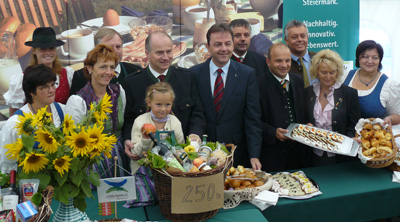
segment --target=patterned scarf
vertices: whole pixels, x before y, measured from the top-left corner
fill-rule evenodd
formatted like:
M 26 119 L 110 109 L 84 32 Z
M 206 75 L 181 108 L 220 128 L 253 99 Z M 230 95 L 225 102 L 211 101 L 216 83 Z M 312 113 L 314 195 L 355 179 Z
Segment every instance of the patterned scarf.
M 111 96 L 112 112 L 111 114 L 114 133 L 116 132 L 118 124 L 118 100 L 120 93 L 120 89 L 119 84 L 109 84 L 106 89 L 107 93 Z M 87 109 L 88 111 L 90 108 L 90 104 L 95 101 L 95 102 L 99 102 L 101 98 L 97 97 L 92 86 L 90 82 L 88 82 L 81 90 L 77 92 L 77 95 L 81 96 L 86 103 Z M 106 124 L 105 123 L 104 128 L 106 128 Z

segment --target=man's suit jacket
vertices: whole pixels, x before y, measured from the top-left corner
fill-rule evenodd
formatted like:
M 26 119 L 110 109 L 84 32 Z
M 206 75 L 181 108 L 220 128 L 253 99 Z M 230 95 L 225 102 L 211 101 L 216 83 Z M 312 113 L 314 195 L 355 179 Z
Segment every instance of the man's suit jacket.
M 172 111 L 182 124 L 182 129 L 185 136 L 192 134 L 196 134 L 200 136 L 204 134 L 205 124 L 204 110 L 200 101 L 196 80 L 192 73 L 187 69 L 171 66 L 167 75 L 164 80 L 170 84 L 174 91 L 175 95 Z M 131 138 L 131 132 L 134 121 L 137 117 L 147 111 L 147 105 L 145 101 L 147 88 L 159 81 L 151 74 L 149 69 L 146 68 L 126 77 L 122 85 L 126 93 L 127 103 L 124 118 L 123 137 L 124 141 Z
M 254 69 L 256 73 L 257 77 L 263 75 L 267 69 L 268 65 L 267 67 L 266 58 L 263 56 L 259 55 L 259 54 L 252 51 L 248 50 L 245 58 L 243 64 L 244 64 Z M 235 57 L 233 56 L 232 55 L 232 59 L 236 61 Z
M 298 143 L 291 140 L 286 140 L 282 142 L 276 138 L 276 132 L 277 128 L 281 128 L 286 129 L 290 124 L 290 115 L 285 98 L 286 94 L 288 93 L 281 85 L 271 72 L 268 71 L 258 79 L 260 93 L 262 116 L 263 140 L 263 144 L 261 158 L 263 168 L 266 172 L 287 170 L 290 168 L 296 168 L 302 164 L 300 163 L 309 161 L 305 159 L 301 160 L 298 158 L 307 158 L 302 147 Z M 304 123 L 304 112 L 303 95 L 304 85 L 302 77 L 296 74 L 289 73 L 289 90 L 293 97 L 293 106 L 296 123 Z
M 342 84 L 339 88 L 334 90 L 334 101 L 335 107 L 332 111 L 332 131 L 351 137 L 355 137 L 355 126 L 358 121 L 361 117 L 360 108 L 357 90 Z M 313 89 L 313 85 L 304 89 L 306 123 L 310 123 L 315 124 L 315 119 L 313 115 L 315 103 L 316 103 L 316 96 Z
M 199 89 L 199 94 L 204 108 L 207 123 L 206 132 L 209 141 L 217 141 L 228 144 L 231 143 L 237 146 L 234 155 L 234 165 L 243 165 L 250 168 L 250 158 L 259 158 L 261 146 L 261 117 L 259 99 L 259 95 L 256 75 L 254 69 L 232 60 L 231 59 L 226 81 L 218 117 L 213 102 L 213 97 L 211 93 L 210 72 L 210 58 L 207 61 L 201 64 L 194 66 L 190 70 L 194 72 L 196 77 Z
M 303 77 L 303 68 L 301 64 L 298 64 L 298 61 L 296 61 L 292 59 L 291 60 L 291 67 L 290 72 L 293 73 L 297 74 Z M 316 52 L 308 51 L 309 54 L 311 58 L 316 54 Z M 311 60 L 310 62 L 310 67 L 311 65 Z
M 83 68 L 82 69 L 75 71 L 73 77 L 71 86 L 70 91 L 70 95 L 72 95 L 76 94 L 79 90 L 85 86 L 88 80 L 86 79 L 84 75 Z M 117 82 L 121 83 L 124 78 L 130 74 L 137 71 L 141 69 L 142 68 L 138 66 L 133 64 L 124 62 L 120 62 L 121 70 L 121 72 L 118 78 L 119 79 L 114 78 L 109 82 L 112 83 L 117 83 Z

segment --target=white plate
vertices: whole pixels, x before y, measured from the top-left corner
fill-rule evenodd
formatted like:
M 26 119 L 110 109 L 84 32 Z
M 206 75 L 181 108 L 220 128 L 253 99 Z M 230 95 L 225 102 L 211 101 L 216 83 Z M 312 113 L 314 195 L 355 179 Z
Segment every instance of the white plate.
M 104 26 L 103 24 L 103 20 L 102 16 L 101 18 L 92 19 L 81 23 L 84 25 L 91 26 L 105 27 L 110 28 L 111 28 L 122 34 L 125 34 L 130 32 L 130 28 L 128 24 L 133 18 L 137 18 L 133 16 L 119 16 L 120 22 L 120 24 L 116 26 Z M 88 28 L 88 27 L 78 25 L 77 28 L 79 29 Z
M 196 58 L 195 52 L 193 52 L 189 54 L 182 57 L 177 64 L 178 66 L 183 68 L 187 68 L 187 69 L 198 64 Z
M 298 171 L 298 172 L 302 172 L 309 180 L 309 181 L 319 190 L 313 193 L 307 194 L 301 196 L 297 196 L 281 195 L 280 193 L 279 197 L 290 199 L 299 199 L 299 200 L 303 199 L 307 199 L 311 198 L 315 196 L 321 195 L 323 193 L 320 190 L 319 186 L 313 179 L 309 177 L 302 171 Z M 286 172 L 281 172 L 284 174 L 290 174 L 292 173 Z M 271 180 L 273 180 L 277 182 L 277 180 L 276 180 L 271 177 Z M 273 192 L 275 192 L 272 189 L 270 190 Z M 298 183 L 300 183 L 299 181 Z
M 296 126 L 302 125 L 306 126 L 305 124 L 292 123 L 287 127 L 288 133 L 283 134 L 286 136 L 296 141 L 311 147 L 319 149 L 325 151 L 340 154 L 342 155 L 353 156 L 353 157 L 357 155 L 357 153 L 359 145 L 356 141 L 351 138 L 341 134 L 335 132 L 335 134 L 340 135 L 338 136 L 343 136 L 344 140 L 342 143 L 335 142 L 333 142 L 337 144 L 338 148 L 339 149 L 326 149 L 315 145 L 310 142 L 302 137 L 294 137 L 292 134 L 292 130 L 298 127 Z M 311 128 L 315 128 L 317 130 L 319 129 L 323 131 L 327 131 L 328 130 L 318 128 L 314 126 L 307 126 L 307 127 Z

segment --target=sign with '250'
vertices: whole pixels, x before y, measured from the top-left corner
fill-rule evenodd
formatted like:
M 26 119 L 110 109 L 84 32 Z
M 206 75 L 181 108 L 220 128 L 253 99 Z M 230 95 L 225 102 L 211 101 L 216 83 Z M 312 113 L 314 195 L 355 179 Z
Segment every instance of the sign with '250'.
M 196 213 L 205 212 L 217 209 L 223 207 L 224 199 L 224 183 L 223 172 L 217 174 L 209 176 L 197 177 L 173 177 L 172 182 L 171 205 L 171 209 L 172 213 Z

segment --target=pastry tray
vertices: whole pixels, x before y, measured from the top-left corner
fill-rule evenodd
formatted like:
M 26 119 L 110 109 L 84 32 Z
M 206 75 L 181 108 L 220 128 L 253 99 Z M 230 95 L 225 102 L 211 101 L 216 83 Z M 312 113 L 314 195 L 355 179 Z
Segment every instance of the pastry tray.
M 323 129 L 317 127 L 305 125 L 305 124 L 292 123 L 287 127 L 288 133 L 284 134 L 286 136 L 294 140 L 311 147 L 325 151 L 338 154 L 349 156 L 356 156 L 358 151 L 359 145 L 355 140 L 351 138 L 341 134 L 333 132 Z M 317 144 L 308 139 L 308 140 L 303 137 L 295 136 L 293 136 L 292 131 L 301 125 L 307 127 L 316 131 L 320 130 L 321 131 L 334 134 L 343 138 L 343 139 L 342 143 L 333 141 L 333 142 L 337 147 L 334 149 L 330 149 L 322 147 L 321 144 Z

